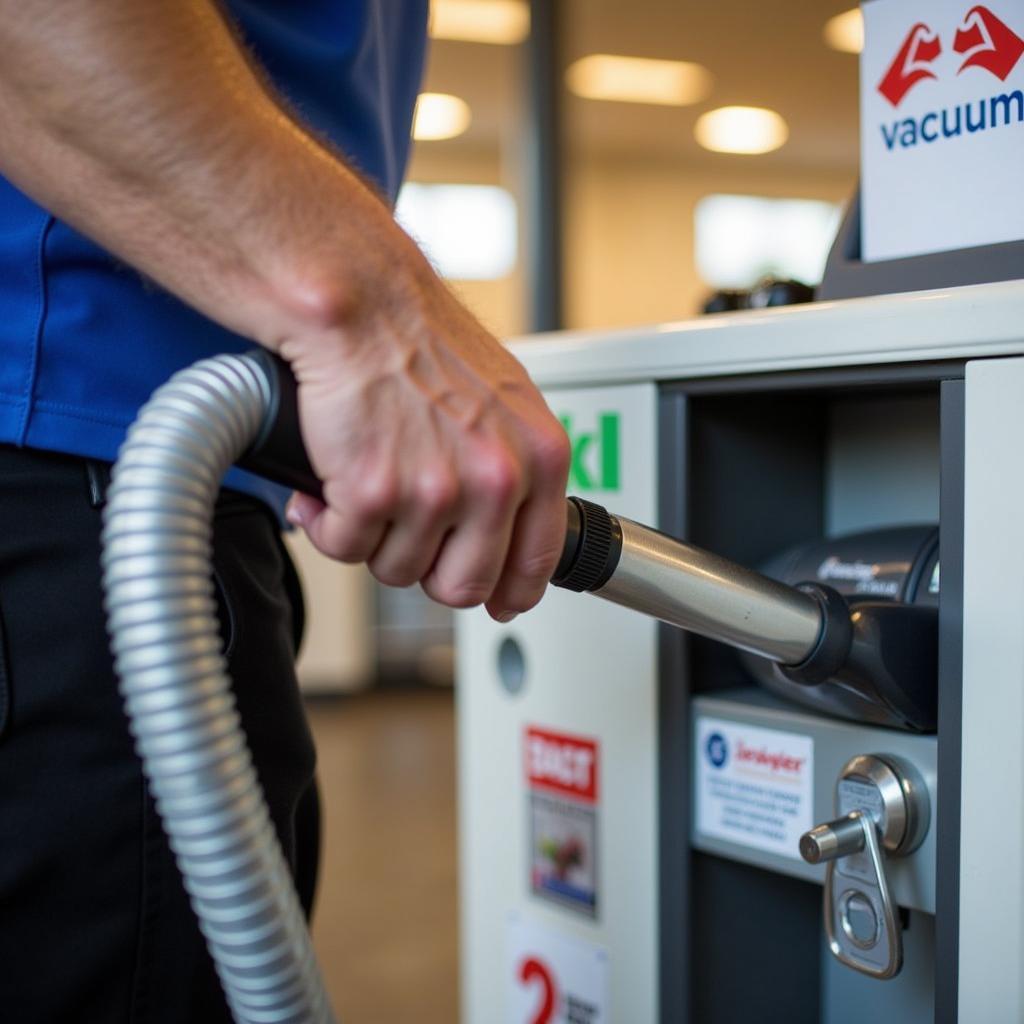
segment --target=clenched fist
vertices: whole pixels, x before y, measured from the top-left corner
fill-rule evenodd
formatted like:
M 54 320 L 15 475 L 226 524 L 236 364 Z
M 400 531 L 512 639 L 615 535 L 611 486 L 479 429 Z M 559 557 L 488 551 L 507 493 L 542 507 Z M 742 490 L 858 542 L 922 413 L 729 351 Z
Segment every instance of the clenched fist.
M 302 526 L 321 553 L 346 562 L 366 562 L 375 577 L 387 585 L 406 586 L 419 582 L 431 598 L 457 608 L 485 603 L 491 616 L 503 622 L 537 604 L 558 561 L 565 535 L 564 494 L 570 454 L 567 436 L 518 362 L 471 316 L 397 228 L 379 247 L 395 246 L 389 260 L 376 253 L 373 293 L 316 291 L 319 326 L 281 343 L 280 350 L 297 378 L 301 427 L 313 467 L 323 483 L 323 502 L 297 493 L 289 504 L 288 519 Z

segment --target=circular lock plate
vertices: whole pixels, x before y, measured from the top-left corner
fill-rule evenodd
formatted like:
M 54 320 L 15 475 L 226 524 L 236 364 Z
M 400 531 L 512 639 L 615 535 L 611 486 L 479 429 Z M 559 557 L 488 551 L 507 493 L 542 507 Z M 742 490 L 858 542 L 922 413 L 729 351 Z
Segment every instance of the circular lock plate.
M 844 766 L 837 784 L 837 808 L 842 814 L 858 808 L 868 812 L 878 828 L 882 846 L 890 853 L 900 855 L 910 853 L 920 845 L 929 825 L 929 807 L 927 790 L 918 772 L 910 765 L 887 755 L 858 755 Z
M 878 916 L 870 899 L 864 894 L 856 890 L 848 890 L 842 897 L 840 907 L 840 920 L 843 931 L 852 943 L 860 949 L 869 949 L 878 942 L 879 924 Z

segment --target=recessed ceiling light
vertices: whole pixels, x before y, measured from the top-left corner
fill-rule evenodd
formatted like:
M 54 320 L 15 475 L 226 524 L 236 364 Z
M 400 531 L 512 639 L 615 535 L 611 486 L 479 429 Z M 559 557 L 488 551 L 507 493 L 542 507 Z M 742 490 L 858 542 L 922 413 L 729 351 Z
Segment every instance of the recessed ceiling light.
M 530 29 L 530 12 L 527 3 L 522 0 L 432 0 L 430 15 L 430 33 L 433 38 L 439 39 L 509 45 L 523 42 L 528 37 Z
M 789 131 L 786 122 L 777 112 L 764 108 L 741 106 L 727 106 L 707 112 L 700 117 L 695 126 L 695 135 L 699 144 L 707 149 L 718 152 L 744 154 L 760 154 L 770 152 L 782 146 L 788 138 Z
M 471 118 L 470 108 L 465 101 L 454 95 L 428 92 L 419 94 L 415 111 L 413 129 L 413 138 L 417 140 L 439 140 L 451 138 L 461 134 L 468 128 Z
M 855 8 L 834 16 L 826 22 L 823 32 L 826 43 L 833 49 L 847 53 L 858 54 L 863 50 L 864 34 L 863 18 L 859 8 Z
M 593 54 L 577 60 L 567 69 L 566 79 L 569 89 L 579 96 L 590 99 L 682 106 L 690 105 L 701 101 L 709 94 L 713 78 L 704 66 L 689 62 L 600 54 Z

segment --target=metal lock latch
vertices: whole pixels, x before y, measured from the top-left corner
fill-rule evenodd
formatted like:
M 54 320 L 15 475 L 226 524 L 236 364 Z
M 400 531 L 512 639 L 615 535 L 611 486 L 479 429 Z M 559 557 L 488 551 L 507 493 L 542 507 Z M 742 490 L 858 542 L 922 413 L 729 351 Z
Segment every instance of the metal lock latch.
M 889 979 L 900 972 L 903 957 L 901 929 L 886 877 L 885 855 L 902 856 L 915 851 L 928 831 L 930 812 L 927 790 L 917 770 L 900 759 L 889 755 L 859 755 L 845 764 L 836 785 L 837 820 L 817 826 L 800 838 L 800 854 L 811 865 L 828 861 L 824 893 L 824 913 L 826 933 L 832 954 L 842 963 L 877 979 Z

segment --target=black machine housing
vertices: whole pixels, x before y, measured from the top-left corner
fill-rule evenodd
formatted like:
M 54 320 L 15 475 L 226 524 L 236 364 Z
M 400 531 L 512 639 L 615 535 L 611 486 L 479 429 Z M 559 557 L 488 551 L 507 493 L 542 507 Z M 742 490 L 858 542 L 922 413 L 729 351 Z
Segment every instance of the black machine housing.
M 843 671 L 821 682 L 809 682 L 787 668 L 746 652 L 740 656 L 747 670 L 768 690 L 819 712 L 861 722 L 922 732 L 934 731 L 936 725 L 939 580 L 939 529 L 933 525 L 891 527 L 808 543 L 788 550 L 760 568 L 765 575 L 791 585 L 815 584 L 836 590 L 848 604 L 853 632 L 851 655 Z

